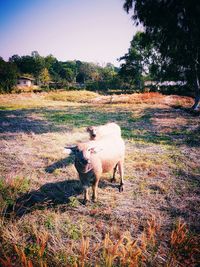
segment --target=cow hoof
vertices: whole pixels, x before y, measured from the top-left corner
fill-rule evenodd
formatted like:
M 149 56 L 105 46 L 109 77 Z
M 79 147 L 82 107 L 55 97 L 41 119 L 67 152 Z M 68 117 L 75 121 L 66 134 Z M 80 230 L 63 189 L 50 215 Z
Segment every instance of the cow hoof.
M 93 198 L 92 197 L 92 201 L 95 203 L 97 203 L 97 199 Z
M 117 182 L 115 181 L 117 180 L 113 178 L 109 181 L 111 181 L 111 183 Z
M 82 205 L 87 205 L 89 201 L 85 199 L 84 199 L 82 203 L 84 204 Z
M 120 184 L 119 188 L 119 192 L 123 192 L 124 189 L 122 184 L 121 186 Z

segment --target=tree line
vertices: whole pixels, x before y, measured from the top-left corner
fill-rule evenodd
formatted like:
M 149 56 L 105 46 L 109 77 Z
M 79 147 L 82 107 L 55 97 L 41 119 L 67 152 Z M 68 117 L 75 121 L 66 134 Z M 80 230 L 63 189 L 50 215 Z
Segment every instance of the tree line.
M 130 44 L 130 48 L 126 54 L 118 59 L 121 63 L 119 68 L 110 63 L 108 63 L 103 67 L 97 64 L 85 62 L 79 60 L 69 61 L 58 61 L 52 54 L 45 57 L 40 56 L 38 52 L 34 51 L 29 55 L 22 56 L 16 55 L 11 56 L 7 62 L 0 58 L 0 91 L 8 93 L 12 91 L 12 89 L 17 83 L 17 79 L 21 76 L 29 78 L 34 78 L 36 84 L 44 89 L 60 88 L 69 89 L 85 88 L 91 90 L 106 93 L 112 90 L 120 90 L 120 92 L 142 92 L 145 88 L 145 81 L 157 81 L 157 82 L 165 80 L 181 80 L 184 78 L 179 75 L 177 71 L 172 72 L 172 67 L 165 66 L 165 69 L 160 55 L 155 46 L 150 41 L 144 32 L 137 32 L 134 36 Z M 152 86 L 151 90 L 157 90 Z
M 177 82 L 173 88 L 167 88 L 168 92 L 185 94 L 194 96 L 194 102 L 193 109 L 198 109 L 200 98 L 200 1 L 194 0 L 189 1 L 183 0 L 124 0 L 124 8 L 126 12 L 133 12 L 132 18 L 137 26 L 140 22 L 143 26 L 143 32 L 139 32 L 134 35 L 127 53 L 119 58 L 121 64 L 119 68 L 109 63 L 104 67 L 97 64 L 79 61 L 80 60 L 60 62 L 52 55 L 45 57 L 40 56 L 38 52 L 34 52 L 30 55 L 22 56 L 14 55 L 6 62 L 0 57 L 0 90 L 4 92 L 10 92 L 16 83 L 17 76 L 26 75 L 34 78 L 36 83 L 44 87 L 56 86 L 58 88 L 73 88 L 77 83 L 87 89 L 98 91 L 108 92 L 112 89 L 119 89 L 125 92 L 141 92 L 145 90 L 145 81 L 153 81 L 150 90 L 157 90 L 156 83 L 161 85 L 165 81 L 172 81 Z M 166 90 L 166 86 L 162 90 Z
M 184 68 L 182 68 L 174 62 L 165 60 L 159 50 L 155 43 L 146 32 L 137 32 L 130 43 L 130 47 L 125 55 L 118 59 L 121 63 L 119 68 L 108 62 L 104 67 L 97 64 L 85 62 L 79 60 L 69 61 L 58 61 L 52 54 L 45 57 L 39 55 L 38 51 L 34 51 L 29 55 L 22 56 L 16 55 L 11 56 L 7 63 L 0 57 L 0 92 L 11 92 L 13 87 L 16 86 L 17 78 L 21 76 L 35 79 L 35 83 L 44 89 L 60 88 L 67 89 L 85 88 L 90 90 L 107 93 L 113 90 L 121 92 L 143 92 L 146 88 L 145 81 L 154 81 L 154 85 L 148 87 L 148 90 L 157 90 L 158 88 L 155 84 L 155 82 L 171 81 L 184 82 L 188 79 Z M 174 93 L 191 94 L 192 90 L 188 89 L 188 86 L 179 86 L 177 85 L 166 89 L 165 85 L 160 92 Z
M 76 86 L 81 86 L 88 89 L 92 90 L 101 91 L 107 91 L 110 89 L 119 88 L 123 88 L 123 83 L 122 79 L 118 76 L 119 69 L 112 64 L 108 63 L 103 67 L 97 64 L 85 62 L 79 60 L 69 61 L 58 61 L 53 55 L 49 55 L 45 57 L 40 56 L 38 52 L 34 51 L 29 55 L 22 56 L 16 55 L 11 56 L 7 62 L 0 58 L 0 90 L 3 92 L 11 92 L 13 87 L 17 84 L 17 79 L 21 76 L 25 77 L 34 78 L 36 84 L 44 88 L 57 88 L 55 89 L 63 88 L 68 89 L 72 88 L 76 88 Z

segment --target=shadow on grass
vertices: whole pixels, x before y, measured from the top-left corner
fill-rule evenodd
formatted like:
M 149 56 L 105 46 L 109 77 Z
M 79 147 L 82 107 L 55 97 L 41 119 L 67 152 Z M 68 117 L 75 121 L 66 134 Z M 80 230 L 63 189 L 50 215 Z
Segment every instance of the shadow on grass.
M 5 217 L 10 218 L 19 218 L 35 210 L 42 210 L 48 208 L 55 208 L 60 205 L 69 204 L 71 201 L 71 197 L 77 197 L 83 193 L 83 188 L 80 181 L 75 179 L 53 183 L 47 183 L 41 186 L 39 190 L 34 190 L 30 192 L 24 194 L 16 200 L 14 204 L 8 207 L 5 212 Z M 118 189 L 120 185 L 114 184 L 106 180 L 99 180 L 99 187 L 103 189 L 110 187 Z M 67 206 L 60 209 L 66 212 Z
M 190 226 L 190 230 L 196 233 L 200 234 L 200 177 L 199 172 L 195 173 L 192 173 L 181 170 L 177 174 L 178 181 L 176 185 L 174 182 L 174 193 L 173 191 L 165 198 L 167 205 L 163 206 L 160 210 L 167 212 L 171 218 L 183 218 L 186 223 Z
M 0 110 L 0 132 L 2 137 L 6 139 L 11 135 L 19 133 L 24 133 L 28 134 L 32 133 L 37 134 L 41 134 L 51 132 L 57 132 L 62 130 L 62 127 L 49 122 L 41 117 L 41 113 L 42 115 L 44 111 L 43 107 L 39 109 L 34 109 L 12 110 Z M 73 130 L 70 128 L 68 128 L 68 130 Z
M 191 147 L 199 147 L 200 145 L 200 125 L 199 127 L 193 130 L 187 132 L 186 140 L 186 144 Z
M 70 180 L 53 183 L 48 183 L 42 186 L 41 186 L 39 190 L 34 190 L 30 192 L 23 195 L 17 199 L 14 205 L 8 207 L 5 214 L 8 218 L 12 216 L 15 217 L 22 217 L 22 216 L 31 212 L 34 210 L 39 209 L 43 209 L 47 208 L 56 207 L 57 205 L 66 204 L 70 202 L 70 197 L 77 196 L 81 194 L 83 190 L 80 182 L 81 181 L 73 179 L 75 180 Z
M 69 156 L 63 159 L 57 161 L 50 165 L 45 168 L 45 171 L 48 173 L 52 173 L 57 169 L 67 167 L 67 166 L 72 164 L 74 163 L 74 159 L 73 155 L 69 155 Z
M 156 144 L 175 145 L 180 145 L 184 144 L 190 147 L 199 147 L 200 143 L 200 127 L 196 127 L 198 121 L 194 124 L 191 123 L 191 117 L 185 112 L 174 111 L 170 109 L 149 108 L 144 109 L 144 114 L 137 119 L 132 119 L 128 121 L 130 122 L 129 126 L 122 129 L 123 136 L 126 138 L 141 142 L 148 143 Z M 188 124 L 183 123 L 182 125 L 176 124 L 177 117 L 179 119 L 183 119 L 183 122 L 188 119 Z M 191 130 L 192 124 L 195 128 Z M 170 119 L 172 120 L 170 124 Z M 130 126 L 132 129 L 131 131 Z
M 178 109 L 186 112 L 191 115 L 195 117 L 196 116 L 200 116 L 200 110 L 197 111 L 192 109 L 192 108 L 185 107 L 178 105 L 172 105 L 171 107 L 175 109 Z

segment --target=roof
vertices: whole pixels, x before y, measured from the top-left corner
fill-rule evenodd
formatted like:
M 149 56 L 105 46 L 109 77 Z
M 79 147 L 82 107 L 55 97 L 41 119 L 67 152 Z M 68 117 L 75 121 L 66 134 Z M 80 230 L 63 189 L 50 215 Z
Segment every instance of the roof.
M 32 81 L 36 80 L 34 78 L 23 76 L 21 76 L 17 79 L 23 79 Z

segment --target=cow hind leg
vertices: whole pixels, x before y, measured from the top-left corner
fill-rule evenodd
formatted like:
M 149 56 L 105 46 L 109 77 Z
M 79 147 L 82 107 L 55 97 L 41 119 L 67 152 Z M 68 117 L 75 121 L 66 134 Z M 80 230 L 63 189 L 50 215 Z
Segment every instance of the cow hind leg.
M 120 191 L 121 193 L 124 189 L 124 174 L 123 161 L 120 161 L 118 164 L 119 171 L 120 177 L 119 193 Z
M 114 182 L 116 182 L 116 173 L 118 165 L 117 163 L 113 170 L 113 176 L 111 180 L 112 184 Z

